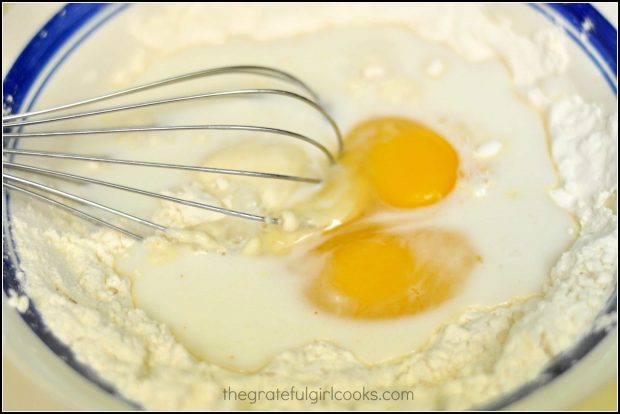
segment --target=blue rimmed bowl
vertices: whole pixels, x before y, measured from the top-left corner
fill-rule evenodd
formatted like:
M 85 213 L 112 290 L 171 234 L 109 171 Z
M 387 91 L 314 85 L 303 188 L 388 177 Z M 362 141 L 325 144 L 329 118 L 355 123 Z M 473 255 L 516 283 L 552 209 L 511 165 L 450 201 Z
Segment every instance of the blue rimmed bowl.
M 126 5 L 113 4 L 67 4 L 55 13 L 23 48 L 5 74 L 3 84 L 3 104 L 5 111 L 18 112 L 33 109 L 53 78 L 64 70 L 65 64 L 73 59 L 76 51 L 92 42 L 99 42 L 113 30 L 114 22 L 133 8 Z M 73 397 L 76 408 L 140 408 L 125 399 L 120 392 L 97 376 L 93 370 L 76 360 L 70 348 L 55 337 L 45 324 L 35 305 L 31 305 L 25 313 L 18 314 L 3 304 L 3 323 L 7 346 L 22 362 L 20 366 L 48 382 L 48 389 L 58 393 L 80 394 L 83 398 Z M 587 88 L 586 97 L 615 101 L 617 90 L 617 30 L 590 4 L 536 4 L 529 7 L 517 5 L 518 13 L 538 25 L 558 24 L 572 41 L 572 53 L 581 62 L 583 83 Z M 580 365 L 592 360 L 590 365 L 596 366 L 609 359 L 607 349 L 618 343 L 615 330 L 593 330 L 569 350 L 553 360 L 537 378 L 482 408 L 495 409 L 520 406 L 559 408 L 566 405 L 544 398 L 546 390 L 561 387 Z M 11 226 L 11 206 L 9 194 L 3 193 L 3 290 L 6 296 L 11 291 L 24 295 L 19 276 L 19 252 L 16 248 Z M 603 318 L 617 311 L 617 285 L 614 292 L 598 316 Z M 569 403 L 579 397 L 568 395 L 563 402 Z

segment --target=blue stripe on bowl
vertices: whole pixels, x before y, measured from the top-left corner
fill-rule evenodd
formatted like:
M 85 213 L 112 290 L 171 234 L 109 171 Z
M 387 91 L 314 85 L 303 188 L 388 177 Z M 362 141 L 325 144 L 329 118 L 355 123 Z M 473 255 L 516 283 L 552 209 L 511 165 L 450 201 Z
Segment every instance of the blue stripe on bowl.
M 7 74 L 3 82 L 3 91 L 5 108 L 8 108 L 17 113 L 21 108 L 26 95 L 42 69 L 52 58 L 60 47 L 79 29 L 99 12 L 108 6 L 107 4 L 68 4 L 43 26 L 39 32 L 28 44 L 23 50 Z M 13 97 L 7 102 L 8 96 Z
M 67 44 L 80 29 L 90 22 L 100 17 L 103 11 L 107 10 L 109 4 L 68 4 L 52 17 L 25 47 L 7 74 L 3 82 L 3 110 L 14 112 L 20 111 L 31 88 L 45 67 L 55 56 L 59 49 Z M 78 361 L 70 347 L 61 341 L 48 329 L 34 303 L 30 301 L 29 309 L 20 316 L 34 333 L 60 358 L 82 376 L 108 393 L 136 408 L 141 408 L 136 403 L 129 401 L 112 386 L 103 380 L 91 367 Z M 3 220 L 2 244 L 3 248 L 3 290 L 8 296 L 10 289 L 21 295 L 25 294 L 17 277 L 17 272 L 20 262 L 12 232 L 9 192 L 3 191 L 5 206 L 6 221 Z M 125 7 L 123 7 L 102 19 L 80 37 L 75 42 L 60 58 L 48 73 L 25 110 L 30 110 L 47 82 L 60 66 L 78 46 L 100 27 Z
M 44 68 L 55 56 L 61 47 L 65 46 L 88 23 L 97 19 L 101 19 L 72 45 L 47 74 L 34 95 L 26 110 L 30 109 L 50 78 L 75 49 L 94 32 L 124 8 L 120 7 L 117 11 L 101 18 L 102 14 L 111 5 L 103 3 L 95 4 L 68 4 L 48 21 L 23 50 L 7 74 L 3 82 L 3 108 L 12 112 L 20 111 L 31 88 L 41 75 Z M 596 56 L 592 56 L 579 37 L 567 32 L 597 66 L 615 93 L 615 82 L 609 78 L 603 69 L 603 63 L 617 76 L 617 31 L 591 4 L 570 4 L 554 3 L 546 5 L 564 19 L 576 32 L 581 32 L 585 21 L 589 20 L 592 24 L 593 29 L 582 33 L 604 61 L 599 63 Z M 503 408 L 525 397 L 543 385 L 548 383 L 567 370 L 578 360 L 584 356 L 606 337 L 606 331 L 596 331 L 585 337 L 573 348 L 566 353 L 554 359 L 540 377 L 509 394 L 481 408 L 489 410 Z M 110 385 L 106 383 L 89 367 L 77 361 L 71 349 L 55 337 L 45 325 L 39 313 L 32 301 L 27 313 L 21 315 L 23 319 L 44 343 L 56 354 L 81 375 L 105 391 L 137 408 L 141 406 L 127 400 Z M 10 219 L 8 192 L 4 192 L 6 209 L 6 220 L 3 220 L 3 290 L 8 295 L 9 289 L 24 294 L 17 276 L 19 261 L 15 248 Z M 616 312 L 617 286 L 601 313 Z M 533 4 L 534 9 L 550 17 L 549 13 L 541 6 Z
M 574 27 L 578 29 L 584 28 L 587 21 L 591 26 L 591 30 L 585 31 L 581 31 L 586 38 L 601 55 L 610 69 L 617 77 L 617 31 L 592 5 L 585 3 L 549 3 L 548 6 L 559 14 Z

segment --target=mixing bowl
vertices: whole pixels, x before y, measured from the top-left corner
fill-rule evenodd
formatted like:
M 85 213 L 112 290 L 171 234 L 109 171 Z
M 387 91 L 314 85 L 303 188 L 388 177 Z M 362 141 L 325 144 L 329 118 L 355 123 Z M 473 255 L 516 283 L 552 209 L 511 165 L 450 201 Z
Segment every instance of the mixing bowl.
M 131 44 L 121 50 L 117 46 L 124 42 L 113 30 L 127 13 L 138 13 L 140 6 L 97 4 L 70 4 L 63 6 L 42 7 L 38 12 L 19 21 L 19 28 L 14 22 L 6 29 L 15 31 L 16 37 L 4 36 L 3 47 L 9 46 L 3 61 L 12 61 L 10 68 L 4 68 L 3 101 L 5 111 L 26 111 L 37 107 L 48 94 L 58 93 L 59 87 L 78 72 L 85 71 L 94 60 L 105 69 L 106 62 L 95 55 L 104 56 L 108 53 L 129 57 L 132 52 Z M 70 348 L 58 340 L 46 326 L 35 305 L 31 303 L 27 311 L 21 314 L 9 307 L 3 296 L 3 346 L 9 358 L 24 372 L 45 389 L 57 395 L 69 396 L 67 404 L 75 408 L 140 408 L 135 404 L 124 399 L 121 392 L 102 381 L 93 370 L 77 361 Z M 579 94 L 613 108 L 617 91 L 617 31 L 593 6 L 586 4 L 530 5 L 494 5 L 499 9 L 504 9 L 525 27 L 540 27 L 552 24 L 559 25 L 571 40 L 570 53 L 576 64 L 571 66 L 572 76 L 576 81 Z M 576 343 L 566 352 L 554 359 L 537 378 L 495 401 L 489 402 L 483 409 L 528 408 L 561 408 L 569 406 L 612 375 L 609 366 L 614 365 L 617 346 L 617 331 L 614 324 L 606 329 L 594 329 Z M 3 193 L 3 290 L 6 296 L 12 290 L 24 295 L 20 282 L 19 258 L 12 235 L 10 194 Z M 600 312 L 599 319 L 608 318 L 617 312 L 617 287 Z M 56 8 L 53 15 L 23 46 L 15 39 L 25 39 L 37 24 L 37 13 L 43 15 Z

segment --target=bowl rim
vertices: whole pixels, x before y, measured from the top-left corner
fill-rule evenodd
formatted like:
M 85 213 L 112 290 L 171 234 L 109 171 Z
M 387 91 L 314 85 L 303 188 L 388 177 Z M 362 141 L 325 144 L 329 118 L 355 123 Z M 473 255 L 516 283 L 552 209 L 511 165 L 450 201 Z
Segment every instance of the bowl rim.
M 20 53 L 3 80 L 3 114 L 20 111 L 25 102 L 31 101 L 25 111 L 30 110 L 39 95 L 55 72 L 77 47 L 99 28 L 131 5 L 124 4 L 91 3 L 87 4 L 66 4 L 40 29 Z M 553 23 L 559 25 L 565 32 L 595 64 L 613 92 L 617 97 L 617 30 L 590 3 L 555 3 L 551 4 L 528 4 Z M 613 329 L 592 329 L 569 349 L 552 359 L 536 378 L 476 409 L 493 410 L 503 409 L 521 400 L 556 379 L 587 355 L 608 336 Z M 55 336 L 46 326 L 39 311 L 31 301 L 28 311 L 19 314 L 25 323 L 51 351 L 84 378 L 97 386 L 105 392 L 138 409 L 142 407 L 124 396 L 89 366 L 77 360 L 72 350 Z M 13 237 L 10 210 L 10 194 L 4 191 L 2 232 L 3 260 L 3 292 L 8 297 L 12 292 L 27 296 L 20 283 L 19 258 Z M 617 294 L 617 283 L 596 319 L 617 312 Z M 612 328 L 618 325 L 614 319 Z

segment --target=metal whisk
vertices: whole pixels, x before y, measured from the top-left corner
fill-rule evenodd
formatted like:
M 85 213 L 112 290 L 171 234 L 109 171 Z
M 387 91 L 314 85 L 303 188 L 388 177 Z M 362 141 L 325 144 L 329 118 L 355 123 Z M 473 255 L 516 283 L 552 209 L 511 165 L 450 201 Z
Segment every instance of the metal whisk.
M 91 200 L 15 174 L 19 171 L 77 182 L 94 184 L 246 219 L 275 224 L 282 222 L 279 218 L 264 216 L 184 199 L 87 177 L 15 162 L 12 158 L 16 155 L 23 157 L 38 157 L 128 165 L 138 167 L 160 168 L 294 181 L 308 183 L 321 183 L 320 178 L 278 174 L 265 172 L 121 159 L 92 155 L 18 149 L 16 145 L 18 139 L 48 137 L 122 133 L 144 133 L 156 131 L 227 130 L 257 132 L 278 135 L 299 140 L 315 147 L 332 163 L 337 160 L 343 148 L 342 137 L 337 125 L 320 103 L 316 94 L 301 80 L 284 71 L 264 66 L 229 66 L 204 70 L 173 77 L 117 91 L 104 95 L 47 109 L 3 116 L 3 188 L 19 192 L 64 209 L 80 217 L 110 228 L 137 239 L 142 239 L 141 235 L 72 206 L 60 200 L 68 200 L 124 218 L 159 231 L 167 231 L 164 226 Z M 25 132 L 21 130 L 25 126 L 58 122 L 148 107 L 153 107 L 180 102 L 227 97 L 243 98 L 268 95 L 301 102 L 309 109 L 319 114 L 331 126 L 338 147 L 334 153 L 316 139 L 290 130 L 251 125 L 217 124 L 195 125 L 145 126 L 125 128 L 111 128 Z M 253 75 L 281 80 L 301 90 L 304 94 L 282 89 L 236 89 L 167 98 L 48 117 L 41 117 L 47 114 L 79 107 L 191 80 L 233 73 Z

